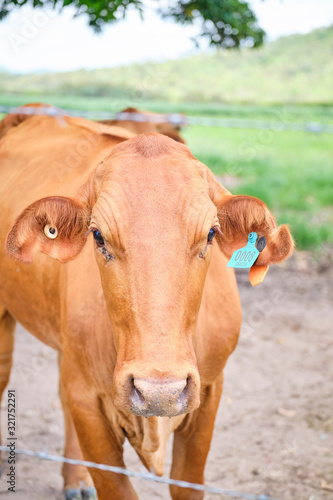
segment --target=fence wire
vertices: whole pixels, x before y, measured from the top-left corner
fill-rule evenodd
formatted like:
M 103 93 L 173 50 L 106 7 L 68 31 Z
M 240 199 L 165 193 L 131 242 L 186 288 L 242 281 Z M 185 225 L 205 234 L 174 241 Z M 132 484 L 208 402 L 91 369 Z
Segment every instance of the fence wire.
M 28 456 L 54 462 L 63 463 L 67 463 L 73 465 L 78 465 L 96 469 L 107 472 L 111 472 L 127 476 L 164 484 L 176 486 L 182 488 L 189 488 L 195 490 L 219 495 L 248 500 L 277 500 L 265 494 L 258 495 L 254 494 L 243 493 L 231 490 L 227 490 L 190 482 L 157 476 L 150 473 L 141 473 L 119 467 L 87 461 L 66 458 L 61 456 L 53 455 L 43 452 L 36 452 L 28 450 L 22 450 L 18 449 L 14 451 L 15 454 Z M 0 451 L 14 452 L 9 448 L 4 446 L 0 446 Z
M 222 118 L 187 116 L 180 113 L 161 114 L 157 113 L 129 112 L 124 111 L 118 112 L 109 112 L 61 109 L 53 106 L 32 107 L 34 106 L 20 107 L 0 106 L 0 113 L 11 114 L 40 115 L 44 115 L 56 117 L 70 116 L 75 117 L 81 117 L 94 120 L 110 120 L 139 122 L 166 123 L 178 127 L 182 127 L 188 125 L 195 125 L 207 127 L 234 128 L 240 128 L 244 129 L 249 128 L 262 130 L 281 131 L 292 131 L 316 133 L 333 133 L 333 124 L 326 124 L 315 122 L 293 122 L 285 120 L 261 120 L 230 118 Z

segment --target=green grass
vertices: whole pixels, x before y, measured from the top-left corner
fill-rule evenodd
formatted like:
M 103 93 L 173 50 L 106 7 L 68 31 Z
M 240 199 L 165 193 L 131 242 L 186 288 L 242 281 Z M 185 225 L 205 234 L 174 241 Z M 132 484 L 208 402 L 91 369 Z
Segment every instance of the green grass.
M 298 249 L 317 249 L 326 244 L 333 244 L 333 135 L 286 131 L 282 132 L 247 129 L 225 129 L 213 127 L 192 126 L 184 129 L 183 134 L 193 154 L 210 168 L 217 175 L 229 174 L 238 178 L 241 184 L 230 190 L 236 194 L 241 193 L 259 197 L 267 204 L 277 218 L 279 224 L 284 223 L 290 224 Z M 234 104 L 229 106 L 211 103 L 185 103 L 179 105 L 156 101 L 138 100 L 127 101 L 111 100 L 104 97 L 98 98 L 55 96 L 47 97 L 39 95 L 29 96 L 0 96 L 0 104 L 17 105 L 29 102 L 45 102 L 67 108 L 101 111 L 117 111 L 129 105 L 134 105 L 140 108 L 160 112 L 183 112 L 194 115 L 219 116 L 273 120 L 285 115 L 291 121 L 304 121 L 333 122 L 333 108 L 329 106 L 263 106 Z

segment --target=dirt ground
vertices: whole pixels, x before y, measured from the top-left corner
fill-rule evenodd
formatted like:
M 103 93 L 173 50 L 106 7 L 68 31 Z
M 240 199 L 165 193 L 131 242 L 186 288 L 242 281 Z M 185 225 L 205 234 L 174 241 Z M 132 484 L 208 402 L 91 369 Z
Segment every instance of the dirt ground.
M 298 263 L 290 268 L 278 267 L 270 270 L 263 284 L 253 289 L 247 280 L 246 270 L 238 272 L 244 319 L 242 333 L 238 347 L 230 359 L 225 372 L 225 386 L 206 470 L 206 484 L 242 492 L 270 495 L 281 500 L 316 500 L 333 498 L 333 310 L 332 306 L 333 290 L 332 272 L 327 268 L 319 274 Z M 16 390 L 18 406 L 18 448 L 41 450 L 61 455 L 63 439 L 62 413 L 57 393 L 57 366 L 55 354 L 19 327 L 17 331 L 14 367 L 9 387 Z M 16 494 L 8 493 L 4 477 L 0 481 L 0 498 L 12 498 L 16 500 L 62 500 L 62 481 L 59 464 L 21 456 L 18 461 Z M 167 486 L 133 480 L 142 500 L 170 498 Z M 145 471 L 127 442 L 125 448 L 127 468 Z M 5 432 L 6 406 L 6 401 L 1 414 L 3 432 Z M 212 500 L 220 496 L 207 494 L 205 500 Z M 167 461 L 170 465 L 171 442 Z M 5 464 L 4 476 L 9 469 Z

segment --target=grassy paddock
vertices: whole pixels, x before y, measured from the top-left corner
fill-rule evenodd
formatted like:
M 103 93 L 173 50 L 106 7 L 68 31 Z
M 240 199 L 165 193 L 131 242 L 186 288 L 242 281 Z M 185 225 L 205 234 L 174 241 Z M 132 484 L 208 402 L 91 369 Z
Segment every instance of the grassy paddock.
M 237 177 L 241 183 L 231 191 L 259 197 L 267 203 L 277 217 L 278 223 L 289 223 L 299 249 L 316 249 L 325 244 L 333 244 L 333 135 L 285 131 L 242 129 L 228 129 L 193 126 L 185 129 L 183 133 L 190 148 L 195 156 L 210 167 L 215 174 L 220 175 L 228 174 Z M 66 108 L 99 111 L 117 111 L 129 105 L 158 112 L 183 112 L 191 115 L 216 116 L 237 118 L 242 117 L 257 119 L 299 121 L 333 122 L 333 107 L 316 105 L 282 106 L 270 106 L 185 103 L 181 105 L 172 105 L 155 101 L 134 100 L 130 101 L 112 100 L 105 98 L 96 98 L 56 96 L 49 97 L 32 95 L 28 96 L 0 96 L 0 104 L 17 105 L 29 102 L 44 102 Z

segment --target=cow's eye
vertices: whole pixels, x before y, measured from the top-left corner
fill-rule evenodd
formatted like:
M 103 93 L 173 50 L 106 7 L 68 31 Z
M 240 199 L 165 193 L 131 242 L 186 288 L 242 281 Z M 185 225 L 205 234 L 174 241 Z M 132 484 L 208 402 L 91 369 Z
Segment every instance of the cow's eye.
M 104 240 L 99 230 L 94 230 L 93 233 L 94 238 L 98 247 L 100 247 L 104 246 Z
M 213 228 L 211 228 L 209 232 L 207 237 L 207 241 L 208 243 L 211 242 L 215 235 L 215 229 Z

